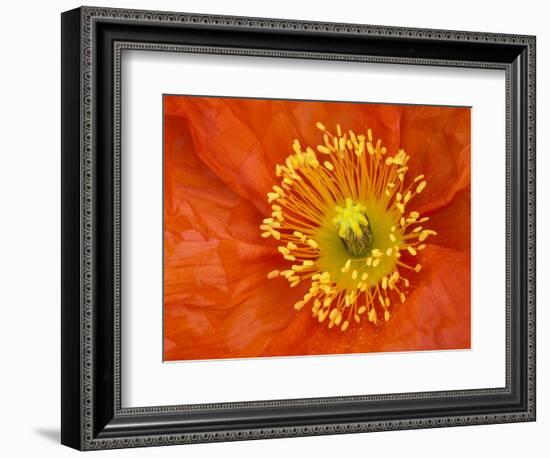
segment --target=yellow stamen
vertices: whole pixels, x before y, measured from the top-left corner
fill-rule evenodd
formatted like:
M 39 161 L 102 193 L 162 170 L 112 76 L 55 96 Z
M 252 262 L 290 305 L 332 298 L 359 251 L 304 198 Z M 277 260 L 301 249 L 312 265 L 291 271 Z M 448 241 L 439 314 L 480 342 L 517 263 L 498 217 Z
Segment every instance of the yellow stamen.
M 297 138 L 289 144 L 291 153 L 283 163 L 275 166 L 275 175 L 279 181 L 266 195 L 271 207 L 271 215 L 263 220 L 259 230 L 262 238 L 272 237 L 281 242 L 277 249 L 284 259 L 292 264 L 285 270 L 274 270 L 266 274 L 268 278 L 285 277 L 292 288 L 303 282 L 307 283 L 308 288 L 302 299 L 294 304 L 295 310 L 301 310 L 311 300 L 311 315 L 320 323 L 327 321 L 329 327 L 345 331 L 352 325 L 367 322 L 370 327 L 390 320 L 394 304 L 405 304 L 410 283 L 407 277 L 421 271 L 421 264 L 410 265 L 400 259 L 402 251 L 414 256 L 426 247 L 425 240 L 437 232 L 421 226 L 430 219 L 409 208 L 414 205 L 414 197 L 425 190 L 428 183 L 421 173 L 411 181 L 407 176 L 409 156 L 402 148 L 392 154 L 369 129 L 363 134 L 344 129 L 336 124 L 336 134 L 330 133 L 322 122 L 315 124 L 321 132 L 322 141 L 317 146 L 303 146 Z M 325 160 L 318 160 L 317 154 L 328 156 Z M 366 313 L 369 319 L 361 321 L 361 315 Z
M 272 279 L 278 277 L 280 275 L 280 271 L 278 270 L 274 270 L 270 272 L 269 272 L 267 276 L 267 278 Z

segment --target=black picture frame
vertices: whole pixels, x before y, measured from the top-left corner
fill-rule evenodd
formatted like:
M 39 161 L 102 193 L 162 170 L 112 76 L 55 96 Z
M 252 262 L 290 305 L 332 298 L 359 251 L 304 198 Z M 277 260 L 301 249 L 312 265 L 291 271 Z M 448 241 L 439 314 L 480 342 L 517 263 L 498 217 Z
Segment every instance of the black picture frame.
M 530 36 L 237 17 L 83 7 L 62 13 L 62 444 L 82 450 L 346 433 L 481 424 L 535 421 L 535 37 Z M 506 350 L 506 384 L 505 388 L 251 402 L 131 408 L 121 407 L 120 320 L 120 138 L 120 54 L 125 48 L 180 52 L 344 60 L 438 66 L 503 69 L 506 73 Z

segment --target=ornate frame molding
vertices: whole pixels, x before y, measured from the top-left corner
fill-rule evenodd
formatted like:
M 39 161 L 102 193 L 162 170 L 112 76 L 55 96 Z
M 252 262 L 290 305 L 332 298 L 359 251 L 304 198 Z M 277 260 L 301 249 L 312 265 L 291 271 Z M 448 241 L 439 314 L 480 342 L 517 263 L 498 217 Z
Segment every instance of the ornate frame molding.
M 62 442 L 80 449 L 97 449 L 329 434 L 525 421 L 535 420 L 535 111 L 535 38 L 530 36 L 328 23 L 307 22 L 288 20 L 218 16 L 85 7 L 66 14 L 67 21 L 78 21 L 79 51 L 80 60 L 78 69 L 80 125 L 78 140 L 80 146 L 79 177 L 70 177 L 79 181 L 79 215 L 72 215 L 79 228 L 79 312 L 63 325 L 78 322 L 79 330 L 79 358 L 78 372 L 79 428 L 63 427 L 67 432 Z M 526 276 L 525 280 L 526 314 L 525 408 L 517 412 L 465 415 L 434 416 L 378 421 L 336 422 L 315 425 L 248 428 L 228 428 L 222 431 L 184 432 L 169 432 L 158 434 L 127 435 L 125 431 L 103 434 L 97 420 L 97 364 L 96 360 L 97 318 L 96 279 L 97 227 L 96 212 L 98 207 L 96 150 L 97 122 L 97 24 L 199 26 L 214 29 L 245 31 L 272 31 L 308 34 L 336 34 L 344 36 L 397 38 L 431 42 L 494 44 L 522 49 L 521 59 L 526 59 L 525 74 L 519 84 L 526 84 L 525 112 L 527 129 L 525 135 L 526 170 L 523 177 L 526 181 L 525 214 L 527 219 L 525 236 Z M 239 47 L 199 46 L 114 40 L 113 60 L 114 76 L 113 83 L 114 117 L 112 125 L 114 193 L 113 247 L 114 269 L 113 289 L 114 307 L 113 330 L 114 335 L 113 374 L 114 416 L 183 414 L 188 412 L 283 406 L 307 406 L 331 403 L 379 400 L 418 399 L 499 394 L 510 394 L 512 381 L 511 365 L 512 353 L 511 345 L 512 301 L 510 280 L 513 268 L 511 231 L 517 230 L 516 215 L 512 213 L 513 147 L 512 124 L 516 115 L 512 110 L 516 88 L 512 86 L 512 73 L 517 71 L 513 63 L 442 59 L 294 51 Z M 264 402 L 155 407 L 123 409 L 120 402 L 120 127 L 121 52 L 126 49 L 181 52 L 345 60 L 422 65 L 500 69 L 506 71 L 507 147 L 507 244 L 506 249 L 507 301 L 507 382 L 505 388 L 451 392 L 415 393 L 345 398 L 323 398 Z M 64 375 L 69 383 L 74 384 L 75 375 Z M 64 356 L 65 366 L 72 364 Z M 68 143 L 64 154 L 70 153 Z

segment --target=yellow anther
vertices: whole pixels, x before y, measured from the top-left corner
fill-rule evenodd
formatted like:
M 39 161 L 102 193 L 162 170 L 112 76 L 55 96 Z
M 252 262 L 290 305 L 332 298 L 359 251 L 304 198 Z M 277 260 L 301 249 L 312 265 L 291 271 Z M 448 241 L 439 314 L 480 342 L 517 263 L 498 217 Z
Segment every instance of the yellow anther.
M 303 308 L 305 304 L 305 302 L 303 301 L 297 301 L 299 302 L 295 303 L 294 308 L 295 310 L 299 310 Z
M 332 293 L 333 292 L 332 287 L 328 284 L 323 284 L 319 286 L 319 289 L 327 295 Z
M 273 225 L 278 227 L 279 225 L 280 227 L 280 222 L 284 222 L 284 218 L 281 211 L 274 211 L 273 210 L 272 215 L 276 220 L 277 218 L 277 222 L 274 222 Z
M 300 144 L 298 140 L 296 139 L 295 139 L 292 144 L 293 149 L 297 155 L 302 153 Z
M 364 140 L 360 140 L 359 145 L 358 143 L 357 154 L 358 156 L 362 156 L 365 150 L 365 144 Z
M 426 181 L 422 181 L 417 187 L 416 189 L 416 193 L 420 194 L 425 188 L 427 184 L 427 182 Z
M 394 163 L 398 165 L 402 165 L 406 162 L 407 158 L 407 157 L 404 150 L 402 148 L 394 158 Z
M 376 324 L 377 322 L 377 316 L 376 309 L 374 308 L 372 308 L 369 313 L 368 315 L 369 321 L 370 321 Z
M 367 149 L 368 152 L 371 156 L 375 154 L 375 151 L 373 145 L 371 141 L 370 141 L 366 143 Z
M 278 270 L 273 270 L 267 274 L 267 278 L 272 279 L 278 277 L 280 275 L 280 271 Z
M 324 131 L 326 130 L 325 126 L 320 122 L 318 122 L 317 121 L 316 126 L 319 130 Z
M 288 248 L 283 246 L 279 246 L 278 249 L 279 252 L 284 255 L 288 255 L 290 252 Z
M 324 161 L 324 163 L 323 163 L 325 167 L 326 168 L 331 171 L 335 170 L 334 169 L 334 168 L 333 164 L 328 161 Z

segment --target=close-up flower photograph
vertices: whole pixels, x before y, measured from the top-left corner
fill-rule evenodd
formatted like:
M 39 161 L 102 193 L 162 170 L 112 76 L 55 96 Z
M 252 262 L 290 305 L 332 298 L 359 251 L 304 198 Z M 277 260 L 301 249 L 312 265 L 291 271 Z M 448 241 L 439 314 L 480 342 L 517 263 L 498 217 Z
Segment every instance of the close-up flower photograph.
M 470 107 L 400 105 L 322 101 L 307 101 L 164 95 L 164 357 L 166 361 L 438 350 L 470 349 Z

